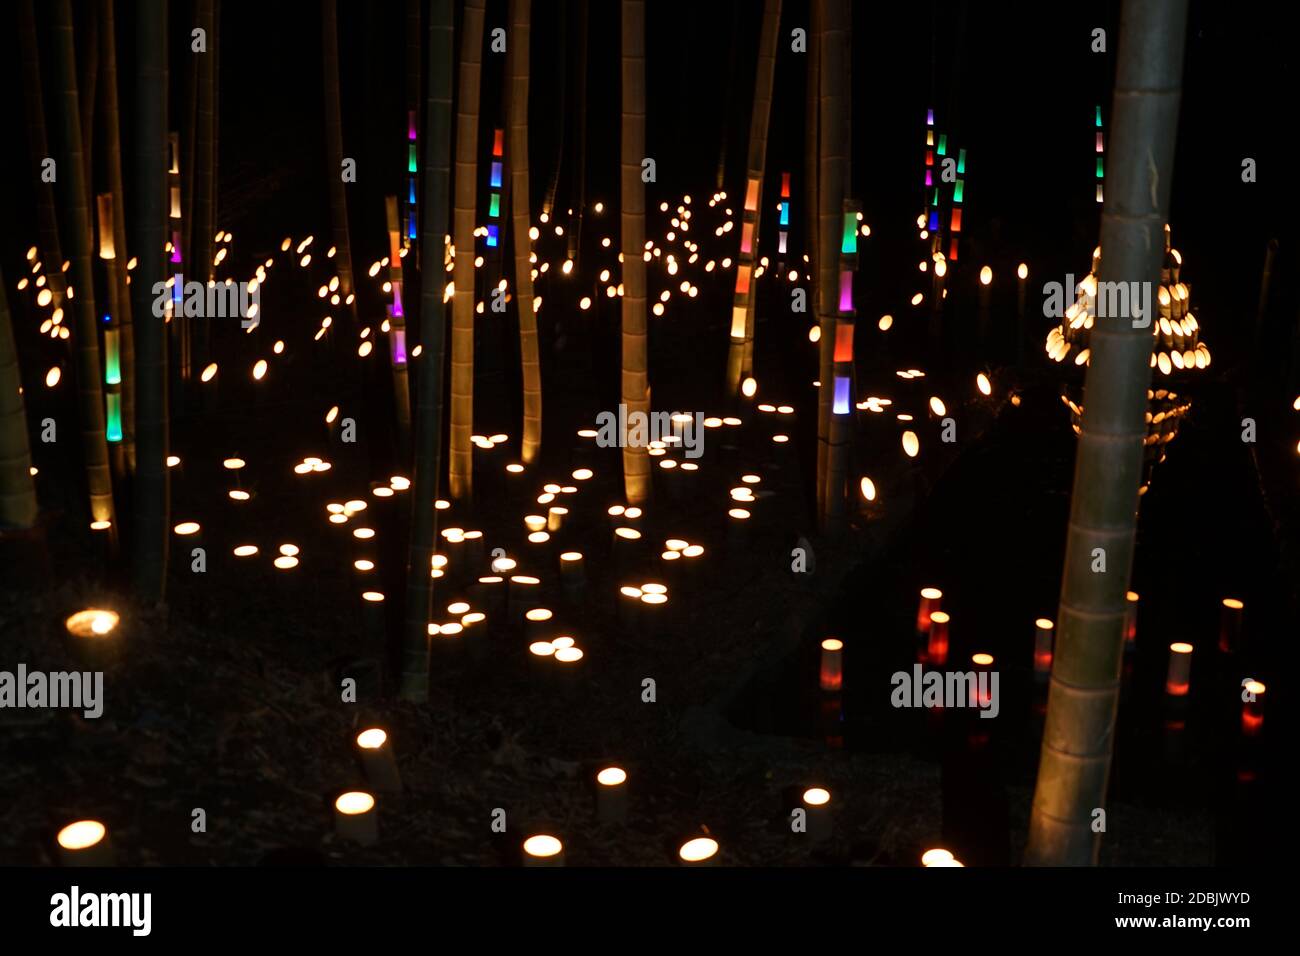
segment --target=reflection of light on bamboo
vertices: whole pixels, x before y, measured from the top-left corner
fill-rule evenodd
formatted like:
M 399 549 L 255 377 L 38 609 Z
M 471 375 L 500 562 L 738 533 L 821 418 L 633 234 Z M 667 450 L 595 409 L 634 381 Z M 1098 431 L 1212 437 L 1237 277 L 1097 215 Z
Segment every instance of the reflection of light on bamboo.
M 843 678 L 843 642 L 836 638 L 829 638 L 821 641 L 821 656 L 819 672 L 819 686 L 826 691 L 837 691 L 842 688 Z
M 1178 697 L 1186 696 L 1189 692 L 1190 686 L 1190 671 L 1193 646 L 1185 642 L 1175 642 L 1170 645 L 1170 657 L 1166 685 L 1166 692 L 1169 696 Z

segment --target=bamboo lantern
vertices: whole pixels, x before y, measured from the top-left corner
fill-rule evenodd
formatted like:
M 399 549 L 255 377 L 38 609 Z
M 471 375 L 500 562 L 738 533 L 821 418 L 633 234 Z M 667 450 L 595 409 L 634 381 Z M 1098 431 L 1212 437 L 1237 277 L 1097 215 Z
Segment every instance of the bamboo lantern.
M 949 640 L 949 630 L 950 616 L 944 611 L 933 611 L 930 617 L 930 626 L 927 653 L 927 662 L 935 666 L 943 666 L 946 662 Z
M 830 792 L 823 788 L 811 788 L 802 793 L 802 804 L 806 813 L 807 833 L 812 841 L 820 842 L 830 837 L 832 828 L 831 809 L 830 805 L 831 797 Z
M 93 667 L 102 667 L 119 651 L 120 642 L 111 638 L 121 619 L 116 612 L 105 609 L 92 608 L 77 612 L 66 619 L 65 629 L 72 641 L 73 650 L 84 663 Z
M 516 574 L 510 576 L 507 583 L 506 606 L 507 612 L 512 614 L 531 605 L 539 589 L 540 579 L 530 575 Z
M 1170 645 L 1170 657 L 1166 685 L 1166 693 L 1171 697 L 1180 698 L 1188 695 L 1190 688 L 1190 675 L 1193 646 L 1185 642 L 1176 642 Z
M 643 593 L 641 588 L 633 585 L 625 585 L 620 588 L 618 608 L 618 617 L 619 623 L 628 633 L 635 633 L 638 629 L 641 618 L 641 600 Z
M 94 867 L 113 866 L 114 856 L 105 825 L 97 820 L 80 820 L 64 827 L 57 833 L 58 858 L 61 865 L 67 867 Z
M 1267 688 L 1263 683 L 1249 678 L 1243 684 L 1242 730 L 1243 736 L 1252 737 L 1257 736 L 1262 730 L 1264 719 L 1264 696 Z
M 940 604 L 943 594 L 938 588 L 928 587 L 921 589 L 917 617 L 916 628 L 918 635 L 928 635 L 930 626 L 930 616 L 932 612 L 940 609 Z
M 576 551 L 562 552 L 559 557 L 561 580 L 566 593 L 572 600 L 580 597 L 584 591 L 586 586 L 585 563 L 583 553 Z
M 377 811 L 375 798 L 372 794 L 362 791 L 350 791 L 340 795 L 335 802 L 335 831 L 339 839 L 354 842 L 363 846 L 373 845 L 378 839 Z
M 986 709 L 991 706 L 991 691 L 987 682 L 985 684 L 985 689 L 981 691 L 978 677 L 980 673 L 987 673 L 994 663 L 994 656 L 983 652 L 979 652 L 972 655 L 971 659 L 976 668 L 976 680 L 971 686 L 969 706 L 973 708 Z
M 565 867 L 564 849 L 562 842 L 559 838 L 548 834 L 539 834 L 531 836 L 525 840 L 522 846 L 523 866 L 528 867 Z
M 620 767 L 612 766 L 603 769 L 596 775 L 597 795 L 597 819 L 603 823 L 626 823 L 628 805 L 627 773 Z
M 565 519 L 569 512 L 568 508 L 559 506 L 551 506 L 548 511 L 546 528 L 550 533 L 558 532 L 562 527 Z
M 1235 652 L 1240 642 L 1244 604 L 1241 600 L 1234 598 L 1223 598 L 1222 605 L 1219 639 L 1219 651 L 1225 654 L 1231 654 Z
M 710 837 L 700 836 L 687 841 L 679 848 L 678 858 L 681 865 L 691 867 L 714 865 L 719 851 L 719 843 Z
M 1137 630 L 1137 623 L 1138 607 L 1140 598 L 1138 593 L 1129 590 L 1126 594 L 1126 610 L 1124 627 L 1125 639 L 1125 651 L 1132 651 L 1135 645 Z
M 819 673 L 819 686 L 824 691 L 835 692 L 841 690 L 843 681 L 843 642 L 836 638 L 829 638 L 821 641 L 821 653 Z
M 355 739 L 358 752 L 367 781 L 376 791 L 383 792 L 401 791 L 401 780 L 392 746 L 385 731 L 379 728 L 370 728 L 359 733 Z
M 1052 665 L 1053 653 L 1054 621 L 1044 618 L 1038 618 L 1036 622 L 1034 653 L 1033 660 L 1034 677 L 1036 682 L 1040 684 L 1046 683 L 1049 679 Z
M 530 609 L 524 613 L 525 625 L 525 635 L 530 642 L 546 640 L 554 628 L 553 621 L 553 612 L 547 608 L 540 607 Z

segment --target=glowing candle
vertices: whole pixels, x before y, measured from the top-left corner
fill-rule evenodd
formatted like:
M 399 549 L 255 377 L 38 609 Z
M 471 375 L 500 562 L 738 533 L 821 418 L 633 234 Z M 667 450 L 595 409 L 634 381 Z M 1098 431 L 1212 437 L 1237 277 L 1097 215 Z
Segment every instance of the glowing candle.
M 819 673 L 819 687 L 825 691 L 838 691 L 842 688 L 843 678 L 843 642 L 836 638 L 829 638 L 821 641 L 821 657 Z
M 528 837 L 522 845 L 523 857 L 523 866 L 528 867 L 561 867 L 565 865 L 565 861 L 562 841 L 553 835 L 545 834 L 539 834 Z
M 927 662 L 936 666 L 943 666 L 946 662 L 948 649 L 950 616 L 945 612 L 936 610 L 930 613 L 929 636 L 927 655 Z
M 385 731 L 379 728 L 371 728 L 363 731 L 356 736 L 355 740 L 362 767 L 368 782 L 377 792 L 401 791 L 401 781 L 392 746 Z
M 1049 678 L 1052 664 L 1053 648 L 1054 622 L 1045 618 L 1038 618 L 1036 622 L 1033 668 L 1036 682 L 1045 683 Z
M 852 314 L 854 310 L 853 297 L 853 272 L 845 270 L 840 273 L 839 298 L 839 312 L 845 314 Z
M 1125 643 L 1125 650 L 1130 651 L 1135 645 L 1137 626 L 1137 618 L 1139 599 L 1138 592 L 1128 591 L 1126 595 L 1126 609 L 1124 625 Z
M 627 815 L 628 801 L 627 773 L 621 768 L 612 766 L 603 769 L 596 775 L 597 793 L 597 817 L 600 822 L 609 823 L 625 823 Z
M 340 839 L 354 842 L 364 846 L 373 845 L 378 839 L 378 832 L 376 802 L 372 794 L 362 791 L 350 791 L 342 794 L 336 799 L 334 817 L 336 834 Z
M 830 837 L 832 825 L 830 802 L 831 796 L 828 790 L 818 787 L 807 789 L 802 795 L 802 802 L 807 826 L 806 833 L 811 840 L 819 842 Z
M 834 380 L 833 407 L 833 415 L 848 415 L 851 407 L 850 382 L 847 376 L 836 376 Z
M 916 629 L 918 633 L 928 634 L 929 630 L 931 613 L 940 608 L 940 603 L 943 595 L 941 590 L 931 587 L 921 588 L 916 623 Z
M 1193 646 L 1185 642 L 1175 642 L 1170 645 L 1170 658 L 1166 684 L 1166 693 L 1172 697 L 1184 697 L 1189 693 L 1191 660 Z
M 1219 650 L 1225 654 L 1232 654 L 1236 649 L 1240 640 L 1244 607 L 1244 602 L 1235 598 L 1223 598 L 1222 605 L 1219 639 Z
M 679 848 L 678 855 L 680 863 L 685 866 L 708 866 L 713 865 L 719 850 L 719 845 L 715 840 L 709 837 L 697 837 L 687 841 Z
M 79 867 L 113 866 L 113 852 L 109 843 L 107 830 L 104 824 L 95 820 L 81 820 L 64 826 L 57 834 L 58 855 L 61 866 Z
M 1257 680 L 1247 679 L 1242 684 L 1243 707 L 1242 712 L 1242 731 L 1244 736 L 1256 736 L 1261 732 L 1264 719 L 1264 695 L 1266 691 L 1266 686 Z

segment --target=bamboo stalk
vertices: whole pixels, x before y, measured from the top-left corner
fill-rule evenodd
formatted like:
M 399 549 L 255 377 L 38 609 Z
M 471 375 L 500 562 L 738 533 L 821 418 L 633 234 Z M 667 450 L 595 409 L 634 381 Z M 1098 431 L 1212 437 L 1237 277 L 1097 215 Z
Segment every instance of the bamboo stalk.
M 1100 837 L 1092 829 L 1095 808 L 1104 808 L 1119 698 L 1127 591 L 1135 543 L 1138 490 L 1141 481 L 1152 340 L 1150 324 L 1136 329 L 1128 316 L 1098 322 L 1090 335 L 1091 357 L 1087 371 L 1048 706 L 1025 863 L 1043 865 L 1085 865 L 1097 863 Z M 1179 105 L 1188 0 L 1124 0 L 1121 13 L 1110 168 L 1101 225 L 1101 281 L 1140 281 L 1157 287 L 1164 253 L 1163 229 L 1167 216 Z M 1105 551 L 1106 572 L 1093 572 L 1097 549 Z
M 130 292 L 127 281 L 127 263 L 126 222 L 122 174 L 116 59 L 116 38 L 113 0 L 99 0 L 102 76 L 101 90 L 108 185 L 112 199 L 115 258 L 108 261 L 110 291 L 117 290 L 113 319 L 120 330 L 121 397 L 123 435 L 122 444 L 128 472 L 134 472 L 136 462 L 135 439 L 135 402 L 133 322 Z
M 817 269 L 818 281 L 818 318 L 821 331 L 819 345 L 818 432 L 818 515 L 827 515 L 827 489 L 829 485 L 829 449 L 834 367 L 833 357 L 838 295 L 837 244 L 842 223 L 844 188 L 846 173 L 844 103 L 843 83 L 846 70 L 847 40 L 845 25 L 846 11 L 841 0 L 818 0 L 823 30 L 820 37 L 819 74 L 820 161 L 818 191 L 820 201 Z
M 333 244 L 336 250 L 334 261 L 339 280 L 339 294 L 344 303 L 354 294 L 354 287 L 346 190 L 342 178 L 343 148 L 338 49 L 337 0 L 321 0 L 324 77 L 323 88 L 325 107 L 326 174 L 329 186 Z M 357 324 L 355 298 L 347 310 L 351 320 L 350 328 L 355 329 Z
M 515 251 L 515 280 L 519 325 L 523 404 L 523 430 L 521 458 L 525 464 L 533 461 L 540 447 L 541 435 L 542 398 L 536 316 L 533 305 L 534 298 L 530 258 L 530 230 L 528 127 L 530 53 L 530 0 L 509 0 L 510 29 L 507 62 L 510 137 L 507 152 L 511 168 L 513 235 Z
M 82 131 L 75 63 L 75 46 L 69 0 L 56 0 L 51 6 L 54 20 L 54 44 L 59 78 L 64 157 L 61 167 L 64 171 L 66 218 L 63 231 L 70 238 L 71 260 L 75 294 L 72 299 L 76 320 L 75 341 L 78 396 L 92 520 L 116 522 L 106 439 L 101 367 L 91 261 L 91 229 L 87 203 L 88 193 L 82 149 Z
M 477 190 L 477 158 L 482 39 L 484 18 L 484 0 L 466 0 L 462 28 L 457 111 L 454 237 L 455 250 L 451 369 L 450 492 L 453 499 L 468 499 L 472 493 L 472 458 L 471 441 L 473 410 L 475 255 L 474 231 Z
M 215 82 L 215 0 L 196 0 L 197 25 L 205 30 L 207 52 L 190 54 L 198 58 L 198 75 L 195 150 L 193 173 L 195 178 L 194 197 L 193 248 L 181 250 L 193 278 L 206 284 L 213 278 L 215 214 L 214 164 L 215 132 L 214 88 Z M 174 317 L 173 322 L 182 321 L 183 337 L 181 379 L 188 382 L 192 375 L 194 363 L 201 365 L 206 361 L 210 325 L 214 317 L 205 315 L 197 319 Z
M 139 0 L 136 9 L 136 57 L 134 178 L 132 223 L 134 246 L 139 252 L 135 280 L 131 286 L 135 299 L 134 321 L 137 392 L 137 467 L 133 491 L 133 582 L 138 599 L 159 604 L 164 598 L 168 548 L 169 477 L 166 464 L 168 440 L 166 329 L 163 316 L 153 313 L 153 287 L 165 278 L 164 248 L 167 240 L 169 145 L 167 118 L 167 0 Z
M 623 253 L 622 342 L 621 396 L 630 418 L 637 411 L 648 415 L 650 402 L 647 363 L 645 238 L 645 189 L 641 166 L 645 153 L 645 67 L 644 0 L 622 0 L 621 50 L 622 72 L 621 175 L 621 248 Z M 629 504 L 639 504 L 649 499 L 651 488 L 648 448 L 643 445 L 635 447 L 624 441 L 622 456 L 626 499 Z
M 737 287 L 733 309 L 744 309 L 743 335 L 738 342 L 733 332 L 731 349 L 740 351 L 739 367 L 729 378 L 729 392 L 733 395 L 738 392 L 741 381 L 752 374 L 756 294 L 757 288 L 753 270 L 759 259 L 757 254 L 763 207 L 763 187 L 765 178 L 767 145 L 777 48 L 782 6 L 781 0 L 765 0 L 755 83 L 755 90 L 747 162 L 747 189 L 754 181 L 758 183 L 755 210 L 743 210 L 744 227 L 749 227 L 751 236 L 748 251 L 743 244 L 738 262 L 750 268 L 748 286 L 743 293 Z
M 435 255 L 423 286 L 419 312 L 422 352 L 416 364 L 416 405 L 414 449 L 412 527 L 408 552 L 406 625 L 404 630 L 401 699 L 422 703 L 428 699 L 428 625 L 432 594 L 431 562 L 436 538 L 436 498 L 441 471 L 446 310 L 444 299 L 445 272 L 440 269 L 441 259 Z M 424 127 L 424 151 L 422 247 L 428 250 L 445 249 L 450 189 L 451 114 L 453 39 L 451 0 L 432 0 L 428 16 L 427 39 L 429 58 Z
M 30 449 L 22 390 L 22 382 L 3 275 L 0 271 L 0 529 L 31 529 L 38 519 L 38 506 L 31 468 Z
M 53 186 L 42 177 L 41 163 L 50 156 L 45 123 L 38 41 L 32 0 L 20 0 L 17 10 L 22 69 L 25 94 L 24 98 L 28 143 L 35 172 L 32 180 L 35 186 L 38 244 L 48 287 L 52 295 L 52 308 L 61 308 L 64 304 L 66 286 Z

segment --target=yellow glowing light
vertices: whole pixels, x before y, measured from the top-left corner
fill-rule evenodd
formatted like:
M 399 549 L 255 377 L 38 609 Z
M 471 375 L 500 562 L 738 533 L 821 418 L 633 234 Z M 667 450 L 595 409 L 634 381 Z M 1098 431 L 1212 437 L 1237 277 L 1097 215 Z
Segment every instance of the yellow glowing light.
M 972 662 L 978 666 L 990 666 L 994 661 L 994 657 L 990 654 L 981 652 L 972 655 Z
M 206 366 L 201 374 L 201 381 L 205 383 L 209 382 L 216 376 L 218 369 L 217 363 L 211 363 Z
M 93 820 L 83 820 L 75 822 L 64 827 L 58 832 L 57 841 L 60 847 L 69 850 L 80 850 L 89 848 L 99 843 L 106 836 L 106 828 L 101 822 Z
M 598 784 L 605 786 L 619 786 L 626 782 L 627 778 L 626 772 L 622 769 L 618 767 L 609 767 L 601 770 L 596 777 Z
M 921 858 L 922 865 L 926 867 L 949 863 L 954 860 L 953 854 L 948 850 L 940 848 L 934 848 L 924 852 Z
M 983 395 L 987 396 L 991 395 L 991 383 L 988 376 L 982 372 L 977 375 L 977 388 Z
M 929 407 L 934 414 L 941 417 L 946 414 L 946 407 L 940 398 L 933 396 L 929 400 Z
M 339 796 L 335 802 L 335 807 L 341 813 L 348 816 L 364 814 L 369 812 L 375 807 L 375 800 L 372 794 L 362 791 L 350 791 Z
M 1022 280 L 1027 279 L 1028 275 L 1028 268 L 1026 264 L 1022 262 L 1017 267 L 1017 277 Z
M 827 805 L 830 801 L 830 794 L 825 788 L 810 788 L 803 793 L 803 802 L 809 806 L 822 806 Z
M 537 858 L 550 858 L 559 854 L 563 848 L 562 842 L 557 838 L 551 835 L 542 834 L 532 836 L 524 841 L 523 850 L 529 856 Z
M 223 460 L 223 467 L 228 470 L 239 470 L 246 466 L 246 460 L 236 457 Z
M 298 558 L 291 556 L 280 556 L 275 559 L 273 563 L 278 570 L 290 570 L 298 566 L 299 562 Z
M 366 559 L 356 559 L 353 564 L 355 570 L 362 572 L 367 572 L 371 571 L 375 568 L 375 564 L 373 561 Z
M 103 636 L 111 632 L 119 622 L 120 618 L 118 614 L 110 610 L 100 609 L 88 609 L 75 613 L 66 619 L 65 626 L 68 632 L 75 637 Z
M 554 659 L 558 662 L 568 664 L 575 663 L 584 657 L 584 653 L 581 649 L 571 646 L 558 648 L 555 652 Z
M 61 379 L 62 374 L 61 369 L 57 366 L 53 366 L 47 373 L 45 379 L 45 383 L 47 387 L 52 388 L 58 385 Z
M 261 359 L 255 363 L 252 373 L 254 380 L 260 381 L 265 375 L 267 371 L 268 365 L 267 360 Z
M 375 530 L 373 528 L 365 527 L 360 527 L 353 530 L 353 537 L 363 540 L 368 540 L 374 538 L 376 534 Z
M 256 555 L 260 549 L 255 545 L 242 545 L 234 548 L 233 553 L 237 557 L 248 557 Z
M 1171 652 L 1179 654 L 1189 654 L 1193 652 L 1193 647 L 1190 643 L 1182 642 L 1175 642 L 1170 645 Z
M 1232 598 L 1223 598 L 1222 605 L 1230 609 L 1241 610 L 1244 608 L 1244 602 L 1238 599 Z
M 982 285 L 987 286 L 991 283 L 993 275 L 991 268 L 987 265 L 982 267 L 979 276 L 979 280 Z
M 529 651 L 534 655 L 540 657 L 553 656 L 556 649 L 551 642 L 535 641 L 529 645 Z
M 916 457 L 919 451 L 919 439 L 913 431 L 908 430 L 903 433 L 902 440 L 902 445 L 906 455 L 909 457 Z
M 682 861 L 690 863 L 702 862 L 711 858 L 718 852 L 719 846 L 717 842 L 711 838 L 699 837 L 690 840 L 683 844 L 679 850 L 679 856 Z
M 357 745 L 363 749 L 379 749 L 387 742 L 387 734 L 383 729 L 377 728 L 370 728 L 357 735 L 356 740 Z
M 864 499 L 868 501 L 874 501 L 876 497 L 876 488 L 873 481 L 868 477 L 864 476 L 860 481 L 860 490 Z
M 191 522 L 183 522 L 175 526 L 174 531 L 177 535 L 185 536 L 197 533 L 201 527 L 199 523 L 190 521 Z

